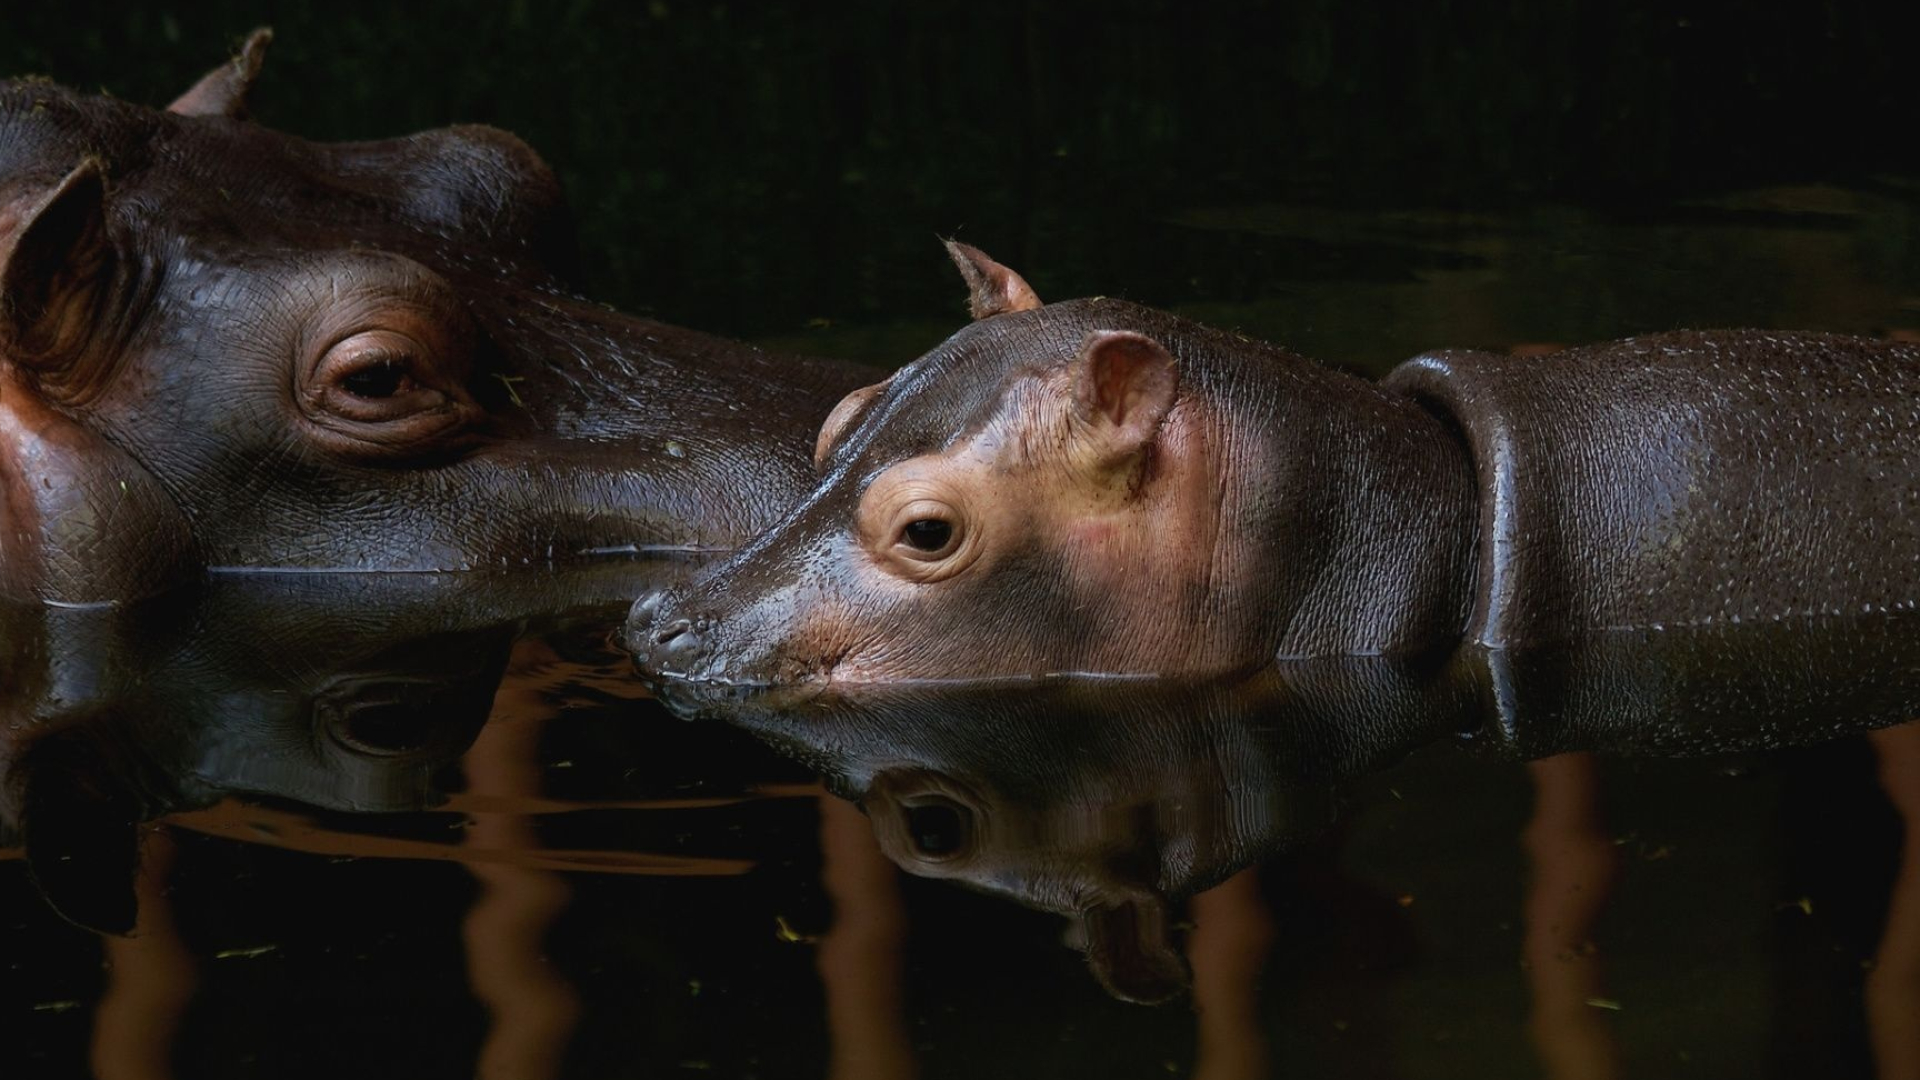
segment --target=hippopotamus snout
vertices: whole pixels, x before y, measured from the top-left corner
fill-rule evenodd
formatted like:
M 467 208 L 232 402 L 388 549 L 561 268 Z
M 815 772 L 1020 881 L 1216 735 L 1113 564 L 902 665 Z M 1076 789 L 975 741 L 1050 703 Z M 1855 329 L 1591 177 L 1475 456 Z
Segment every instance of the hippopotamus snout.
M 684 678 L 694 675 L 711 652 L 711 620 L 691 617 L 681 611 L 677 595 L 671 590 L 660 590 L 641 597 L 631 611 L 623 635 L 625 645 L 648 683 L 656 683 L 660 679 Z

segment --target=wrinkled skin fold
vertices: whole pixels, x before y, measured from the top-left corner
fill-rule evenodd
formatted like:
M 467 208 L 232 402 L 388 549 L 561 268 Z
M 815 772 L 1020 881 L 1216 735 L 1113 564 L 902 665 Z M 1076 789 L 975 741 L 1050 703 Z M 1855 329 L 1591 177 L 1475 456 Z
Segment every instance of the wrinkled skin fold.
M 463 126 L 371 143 L 315 144 L 244 120 L 246 90 L 259 70 L 266 39 L 256 35 L 233 63 L 218 68 L 165 112 L 38 82 L 0 82 L 0 596 L 82 603 L 146 596 L 209 568 L 436 572 L 557 561 L 608 551 L 730 547 L 763 526 L 808 483 L 807 450 L 831 405 L 866 379 L 851 365 L 788 357 L 609 311 L 570 292 L 571 239 L 555 177 L 532 150 L 505 131 Z

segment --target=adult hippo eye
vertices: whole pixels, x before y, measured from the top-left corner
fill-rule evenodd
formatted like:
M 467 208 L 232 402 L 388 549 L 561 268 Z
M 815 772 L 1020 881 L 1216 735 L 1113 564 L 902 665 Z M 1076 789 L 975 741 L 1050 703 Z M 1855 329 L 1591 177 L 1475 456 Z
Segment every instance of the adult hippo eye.
M 329 394 L 328 406 L 349 418 L 376 422 L 415 411 L 433 408 L 446 403 L 447 394 L 416 377 L 416 371 L 425 367 L 425 348 L 404 334 L 388 331 L 371 331 L 354 335 L 332 346 L 321 360 L 318 376 L 322 391 Z
M 340 386 L 353 396 L 368 400 L 379 400 L 397 397 L 413 388 L 408 362 L 404 357 L 384 357 L 367 367 L 348 373 L 340 379 Z
M 328 346 L 311 369 L 300 396 L 304 413 L 317 423 L 328 443 L 345 452 L 387 455 L 430 448 L 478 414 L 478 408 L 457 382 L 449 379 L 434 352 L 414 335 L 385 328 L 354 333 Z

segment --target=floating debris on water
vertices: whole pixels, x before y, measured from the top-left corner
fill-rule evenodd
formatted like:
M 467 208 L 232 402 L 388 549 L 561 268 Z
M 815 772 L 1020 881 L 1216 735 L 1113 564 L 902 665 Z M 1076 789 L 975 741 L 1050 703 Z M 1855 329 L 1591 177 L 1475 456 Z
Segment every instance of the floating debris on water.
M 776 915 L 776 937 L 783 942 L 792 943 L 812 943 L 818 940 L 815 936 L 802 934 L 793 927 L 784 915 Z

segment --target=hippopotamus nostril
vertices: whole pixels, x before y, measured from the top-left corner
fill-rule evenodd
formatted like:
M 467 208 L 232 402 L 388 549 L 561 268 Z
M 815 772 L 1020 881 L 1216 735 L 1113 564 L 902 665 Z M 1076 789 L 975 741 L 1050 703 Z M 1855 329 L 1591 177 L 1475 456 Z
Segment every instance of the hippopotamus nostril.
M 658 590 L 642 596 L 636 601 L 628 616 L 627 625 L 630 629 L 630 636 L 638 638 L 638 634 L 632 632 L 648 627 L 655 621 L 665 603 L 668 593 L 663 590 Z
M 693 675 L 707 652 L 707 641 L 696 624 L 685 617 L 656 624 L 639 635 L 648 647 L 636 657 L 644 675 L 683 678 Z
M 641 597 L 632 608 L 622 638 L 644 678 L 683 678 L 692 675 L 708 652 L 710 641 L 708 632 L 713 626 L 712 619 L 684 617 L 678 611 L 679 604 L 671 590 L 662 590 Z

